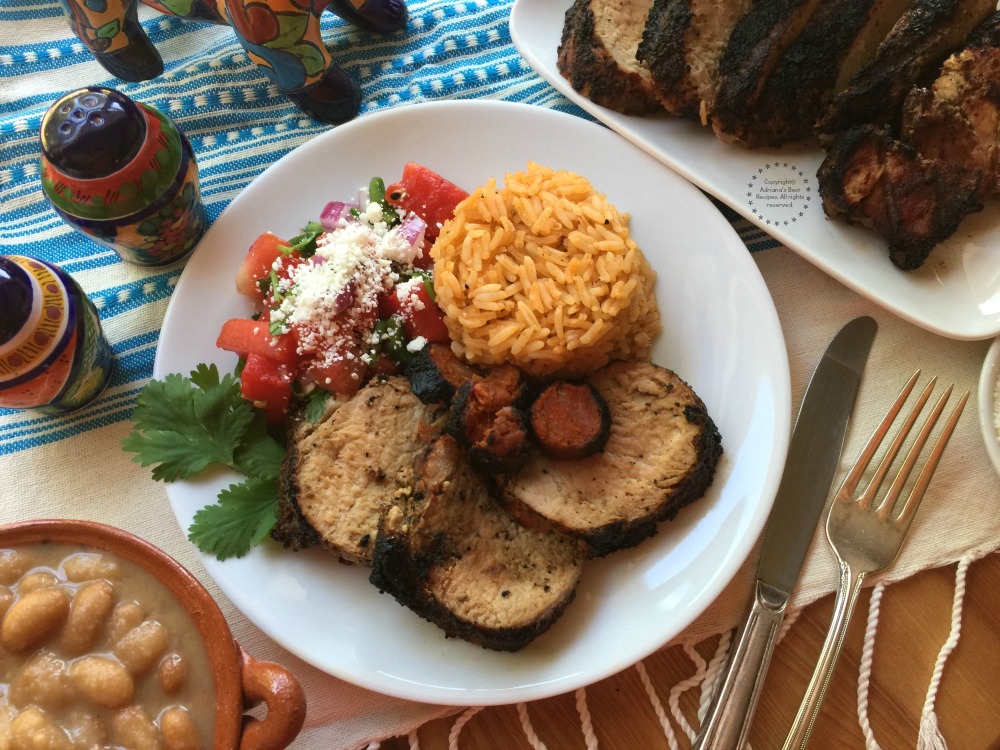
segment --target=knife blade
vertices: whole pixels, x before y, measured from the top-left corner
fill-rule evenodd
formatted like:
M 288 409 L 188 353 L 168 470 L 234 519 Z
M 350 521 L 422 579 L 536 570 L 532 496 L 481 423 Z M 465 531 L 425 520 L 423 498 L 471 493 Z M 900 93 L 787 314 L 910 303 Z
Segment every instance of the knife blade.
M 791 436 L 784 469 L 768 519 L 756 574 L 754 590 L 748 610 L 736 633 L 720 683 L 692 750 L 733 750 L 744 747 L 788 600 L 796 583 L 835 476 L 848 425 L 877 328 L 875 320 L 864 315 L 849 322 L 834 337 L 817 366 L 805 391 Z

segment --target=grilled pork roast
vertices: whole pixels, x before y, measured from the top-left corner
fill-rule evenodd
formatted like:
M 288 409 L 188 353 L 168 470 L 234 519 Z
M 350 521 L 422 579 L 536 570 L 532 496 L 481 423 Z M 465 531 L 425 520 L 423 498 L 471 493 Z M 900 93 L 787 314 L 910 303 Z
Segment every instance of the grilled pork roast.
M 562 57 L 560 70 L 581 93 L 615 88 L 613 81 L 638 64 L 648 70 L 661 111 L 702 122 L 722 140 L 752 147 L 775 147 L 812 138 L 835 155 L 824 163 L 825 197 L 837 195 L 848 183 L 859 184 L 857 169 L 887 166 L 867 147 L 890 137 L 900 143 L 880 152 L 894 167 L 888 172 L 870 175 L 867 182 L 881 187 L 864 200 L 824 206 L 829 217 L 848 217 L 880 233 L 891 247 L 890 258 L 901 268 L 916 269 L 934 246 L 954 233 L 962 216 L 979 208 L 965 193 L 970 176 L 948 164 L 984 173 L 979 185 L 984 197 L 998 194 L 996 130 L 998 71 L 991 51 L 1000 41 L 1000 17 L 995 0 L 728 0 L 716 3 L 690 0 L 642 0 L 633 6 L 647 20 L 634 56 L 619 68 L 579 68 L 573 56 Z M 933 198 L 933 214 L 924 218 L 912 212 L 914 201 L 952 183 L 958 185 L 956 194 Z M 595 17 L 624 13 L 621 0 L 588 0 L 586 7 Z M 857 126 L 878 125 L 879 138 L 859 140 Z M 564 36 L 572 35 L 578 1 L 565 17 Z M 846 152 L 862 147 L 857 159 L 843 158 Z M 838 166 L 849 166 L 854 174 L 836 173 Z M 893 205 L 892 198 L 905 201 L 906 210 Z M 893 187 L 886 179 L 906 179 Z M 602 104 L 621 109 L 610 99 Z
M 733 29 L 751 5 L 751 0 L 734 0 L 730 2 L 718 2 L 714 0 L 653 0 L 636 54 L 638 60 L 648 66 L 656 96 L 667 111 L 674 115 L 703 120 L 712 106 L 719 83 L 719 64 Z
M 819 189 L 827 216 L 872 228 L 888 242 L 890 260 L 900 269 L 911 270 L 921 266 L 937 243 L 953 234 L 965 216 L 982 208 L 978 193 L 983 173 L 937 159 L 924 159 L 912 147 L 893 138 L 885 129 L 872 125 L 850 128 L 835 139 L 818 172 Z
M 983 197 L 1000 195 L 1000 50 L 993 47 L 965 50 L 947 60 L 940 75 L 930 87 L 912 89 L 903 104 L 902 139 L 911 145 L 925 158 L 936 159 L 983 173 L 980 192 Z
M 818 125 L 819 132 L 824 139 L 856 124 L 880 124 L 898 127 L 900 105 L 910 89 L 936 70 L 948 55 L 963 45 L 965 41 L 996 8 L 996 0 L 915 0 L 880 44 L 875 57 L 853 77 L 846 89 L 836 95 Z
M 660 106 L 654 94 L 651 76 L 647 67 L 636 59 L 636 51 L 644 29 L 651 0 L 576 0 L 567 12 L 562 36 L 557 55 L 557 64 L 560 71 L 580 93 L 600 105 L 629 114 L 646 114 L 659 110 Z
M 645 362 L 613 362 L 587 379 L 607 401 L 612 420 L 610 434 L 602 451 L 583 459 L 564 461 L 536 451 L 518 473 L 497 477 L 498 485 L 511 512 L 528 526 L 546 526 L 582 539 L 595 557 L 633 546 L 655 533 L 659 522 L 674 517 L 681 508 L 703 495 L 710 485 L 722 450 L 720 435 L 703 402 L 687 384 L 671 371 Z
M 489 486 L 471 466 L 464 451 L 450 435 L 443 435 L 432 444 L 418 465 L 419 479 L 412 494 L 402 496 L 385 513 L 376 539 L 370 580 L 375 586 L 452 636 L 461 638 L 494 650 L 517 651 L 549 628 L 574 597 L 586 555 L 578 541 L 560 534 L 530 530 L 516 522 L 493 498 Z

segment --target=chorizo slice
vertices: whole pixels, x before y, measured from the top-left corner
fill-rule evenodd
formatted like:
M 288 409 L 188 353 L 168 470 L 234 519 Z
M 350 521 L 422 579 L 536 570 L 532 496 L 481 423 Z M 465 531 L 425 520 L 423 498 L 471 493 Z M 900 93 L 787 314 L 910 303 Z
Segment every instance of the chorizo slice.
M 553 458 L 570 460 L 587 457 L 602 450 L 610 435 L 611 427 L 611 412 L 606 401 L 595 387 L 588 383 L 577 384 L 565 381 L 557 381 L 547 386 L 529 408 L 529 424 L 531 432 L 542 451 Z

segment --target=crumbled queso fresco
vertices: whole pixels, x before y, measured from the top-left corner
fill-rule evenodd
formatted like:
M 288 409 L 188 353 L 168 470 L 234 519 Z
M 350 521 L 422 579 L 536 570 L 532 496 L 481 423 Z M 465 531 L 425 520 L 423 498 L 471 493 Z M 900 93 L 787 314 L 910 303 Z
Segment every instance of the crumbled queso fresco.
M 389 228 L 383 218 L 382 207 L 377 203 L 369 203 L 356 219 L 341 218 L 337 229 L 318 236 L 315 256 L 292 269 L 287 278 L 280 281 L 274 298 L 282 301 L 271 314 L 272 327 L 286 334 L 293 324 L 299 332 L 298 351 L 332 361 L 340 357 L 356 357 L 353 345 L 359 333 L 365 343 L 374 344 L 372 326 L 377 317 L 378 297 L 393 290 L 400 277 L 393 269 L 393 263 L 411 267 L 422 249 L 412 246 L 401 234 L 399 225 Z M 279 259 L 274 266 L 278 271 L 284 259 Z M 420 343 L 414 351 L 424 346 Z

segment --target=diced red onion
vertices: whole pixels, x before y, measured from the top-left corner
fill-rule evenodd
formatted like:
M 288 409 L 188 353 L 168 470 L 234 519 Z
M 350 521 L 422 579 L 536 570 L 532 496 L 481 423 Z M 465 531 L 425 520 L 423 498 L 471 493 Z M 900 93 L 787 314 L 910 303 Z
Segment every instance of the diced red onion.
M 351 278 L 337 294 L 334 300 L 334 314 L 338 314 L 349 308 L 354 304 L 356 291 L 356 286 L 355 281 Z
M 342 219 L 346 218 L 350 218 L 350 209 L 359 207 L 355 204 L 351 204 L 340 201 L 330 201 L 324 208 L 320 215 L 319 221 L 326 230 L 331 231 L 338 228 Z
M 426 227 L 426 222 L 415 214 L 410 213 L 405 216 L 400 225 L 398 230 L 401 237 L 412 247 L 421 248 L 423 244 Z

